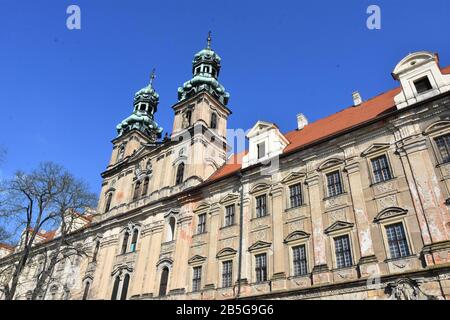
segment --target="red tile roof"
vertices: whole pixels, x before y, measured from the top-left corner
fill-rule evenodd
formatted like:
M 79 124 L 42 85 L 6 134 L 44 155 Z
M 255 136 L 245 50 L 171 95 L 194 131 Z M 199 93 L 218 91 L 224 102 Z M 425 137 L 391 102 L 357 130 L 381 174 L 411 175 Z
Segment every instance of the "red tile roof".
M 394 97 L 401 92 L 400 86 L 377 96 L 364 102 L 359 106 L 356 107 L 352 106 L 334 114 L 307 125 L 301 130 L 294 130 L 284 134 L 290 143 L 284 150 L 283 153 L 288 153 L 307 146 L 318 141 L 369 121 L 377 118 L 385 113 L 395 109 Z M 242 157 L 249 151 L 245 151 L 234 155 L 207 180 L 214 181 L 236 173 L 241 169 Z M 450 74 L 450 66 L 441 69 L 443 74 Z
M 3 249 L 13 252 L 11 251 L 14 251 L 14 247 L 5 243 L 0 243 L 0 248 Z

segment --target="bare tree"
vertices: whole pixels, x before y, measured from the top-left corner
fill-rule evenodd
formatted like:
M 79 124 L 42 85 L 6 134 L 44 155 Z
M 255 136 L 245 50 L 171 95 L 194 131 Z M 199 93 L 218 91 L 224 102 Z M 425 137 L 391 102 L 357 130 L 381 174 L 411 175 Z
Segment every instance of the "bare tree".
M 59 226 L 57 237 L 49 245 L 49 253 L 46 253 L 47 263 L 39 274 L 36 280 L 37 285 L 33 293 L 33 298 L 37 297 L 51 276 L 55 265 L 60 261 L 61 257 L 68 257 L 67 252 L 77 252 L 71 248 L 72 244 L 68 236 L 72 232 L 74 223 L 76 217 L 83 214 L 85 209 L 94 206 L 96 201 L 95 195 L 89 192 L 86 184 L 81 180 L 77 179 L 62 167 L 50 162 L 46 162 L 39 165 L 37 169 L 28 174 L 21 171 L 17 172 L 11 180 L 5 182 L 5 186 L 0 203 L 0 216 L 16 219 L 17 224 L 24 229 L 19 242 L 19 249 L 15 254 L 14 263 L 10 266 L 5 280 L 0 285 L 6 300 L 12 300 L 15 295 L 21 274 L 32 257 L 41 252 L 44 244 L 38 244 L 36 240 L 44 228 Z

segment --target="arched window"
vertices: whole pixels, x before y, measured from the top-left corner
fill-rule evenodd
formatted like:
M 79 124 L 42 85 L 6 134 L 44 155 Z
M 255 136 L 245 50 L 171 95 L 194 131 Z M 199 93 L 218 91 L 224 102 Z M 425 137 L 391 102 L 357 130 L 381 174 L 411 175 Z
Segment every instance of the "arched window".
M 148 191 L 149 181 L 149 177 L 146 177 L 144 180 L 143 188 L 142 192 L 142 196 L 146 196 Z
M 121 147 L 120 145 L 118 152 L 116 162 L 118 162 L 122 160 L 124 156 L 125 151 L 125 147 L 122 145 Z
M 110 209 L 112 198 L 112 193 L 109 193 L 107 196 L 106 204 L 105 207 L 105 211 L 104 211 L 105 213 L 109 211 Z
M 129 237 L 129 233 L 127 230 L 124 235 L 122 247 L 121 252 L 121 254 L 125 254 L 127 251 Z
M 117 295 L 120 282 L 120 277 L 118 276 L 116 276 L 114 283 L 111 299 L 112 300 L 117 300 Z
M 97 257 L 100 246 L 100 241 L 97 241 L 95 247 L 92 260 L 94 263 L 97 259 Z
M 87 300 L 89 292 L 90 286 L 90 281 L 86 281 L 83 295 L 82 300 Z
M 217 127 L 217 114 L 213 112 L 211 115 L 211 121 L 210 126 L 212 129 L 216 129 Z
M 177 169 L 176 176 L 176 185 L 181 184 L 183 182 L 184 174 L 184 163 L 180 163 Z
M 169 273 L 169 269 L 166 267 L 164 267 L 161 274 L 160 285 L 159 292 L 159 296 L 165 296 L 166 294 L 168 281 Z
M 134 193 L 133 198 L 133 200 L 135 200 L 139 197 L 140 193 L 141 181 L 137 181 L 135 185 Z
M 174 217 L 171 217 L 169 220 L 169 225 L 168 227 L 166 240 L 167 242 L 172 241 L 174 240 L 175 232 L 175 227 L 176 221 Z
M 127 296 L 127 293 L 130 279 L 130 275 L 128 274 L 126 274 L 124 278 L 123 284 L 122 286 L 122 290 L 120 299 L 122 300 L 126 300 Z
M 186 117 L 187 123 L 190 127 L 191 124 L 192 112 L 189 110 L 186 112 Z
M 130 247 L 130 252 L 135 252 L 138 238 L 138 231 L 136 228 L 133 232 L 132 241 Z

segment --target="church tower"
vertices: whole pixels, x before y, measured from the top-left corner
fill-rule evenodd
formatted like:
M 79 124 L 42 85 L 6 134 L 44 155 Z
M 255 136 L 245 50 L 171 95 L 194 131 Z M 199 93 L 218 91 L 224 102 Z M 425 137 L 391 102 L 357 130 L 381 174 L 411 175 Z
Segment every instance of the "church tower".
M 155 70 L 153 70 L 150 79 L 150 83 L 135 94 L 133 106 L 134 106 L 132 114 L 118 124 L 116 128 L 117 132 L 117 136 L 113 141 L 113 153 L 110 162 L 110 166 L 117 164 L 126 157 L 131 155 L 138 149 L 145 144 L 157 144 L 157 141 L 161 136 L 163 129 L 155 121 L 154 116 L 157 110 L 159 102 L 159 95 L 153 87 L 153 82 L 155 78 Z
M 171 139 L 178 142 L 180 146 L 180 156 L 184 156 L 186 163 L 183 164 L 186 178 L 191 177 L 196 177 L 204 181 L 225 162 L 227 149 L 227 120 L 232 111 L 228 108 L 229 94 L 218 80 L 221 68 L 221 58 L 211 47 L 211 33 L 209 33 L 206 48 L 196 53 L 192 62 L 192 78 L 178 88 L 178 101 L 173 107 L 175 114 Z

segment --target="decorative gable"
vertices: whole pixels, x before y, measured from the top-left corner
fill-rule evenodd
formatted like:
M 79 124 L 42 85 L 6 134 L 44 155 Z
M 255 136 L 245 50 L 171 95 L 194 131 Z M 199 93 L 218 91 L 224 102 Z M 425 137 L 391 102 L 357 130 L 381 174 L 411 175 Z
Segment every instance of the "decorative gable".
M 288 183 L 295 180 L 302 178 L 306 175 L 305 174 L 304 172 L 291 172 L 291 173 L 286 176 L 286 177 L 282 179 L 281 183 Z
M 188 264 L 193 264 L 200 263 L 206 261 L 206 257 L 204 257 L 199 255 L 195 255 L 188 260 Z
M 326 234 L 333 233 L 335 232 L 353 228 L 354 224 L 352 223 L 341 221 L 336 221 L 330 226 L 326 229 L 324 231 Z
M 389 143 L 375 143 L 361 153 L 362 158 L 363 157 L 367 157 L 365 156 L 369 155 L 379 152 L 377 151 L 382 151 L 387 149 L 391 146 L 390 145 Z
M 248 248 L 248 251 L 253 251 L 270 247 L 271 245 L 271 243 L 263 241 L 258 241 L 256 242 Z
M 374 218 L 374 222 L 378 222 L 386 219 L 399 216 L 404 215 L 409 211 L 398 207 L 390 207 L 388 208 L 387 208 L 378 213 L 376 217 Z
M 235 202 L 238 198 L 239 200 L 239 196 L 237 194 L 231 193 L 227 195 L 221 200 L 220 201 L 221 204 Z
M 310 237 L 310 234 L 300 230 L 290 233 L 286 238 L 285 237 L 284 243 L 287 243 L 292 242 L 297 240 L 306 239 Z
M 337 166 L 343 163 L 344 162 L 343 159 L 335 157 L 336 158 L 331 158 L 326 160 L 321 164 L 319 165 L 318 170 L 323 170 Z
M 229 247 L 227 247 L 222 249 L 217 253 L 216 257 L 218 258 L 222 258 L 235 255 L 238 252 L 234 249 Z
M 264 162 L 282 153 L 284 149 L 289 143 L 286 137 L 282 134 L 277 126 L 272 123 L 262 121 L 258 121 L 249 132 L 246 137 L 249 139 L 249 152 L 243 158 L 242 168 L 244 168 L 255 164 Z
M 439 132 L 440 130 L 449 129 L 450 129 L 450 121 L 446 120 L 441 120 L 443 121 L 439 121 L 432 124 L 425 129 L 424 134 L 426 135 Z
M 450 91 L 450 75 L 443 75 L 439 66 L 439 56 L 430 52 L 422 51 L 410 54 L 400 61 L 395 68 L 392 74 L 395 79 L 401 82 L 401 87 L 402 91 L 394 98 L 397 108 L 401 109 L 445 92 Z

